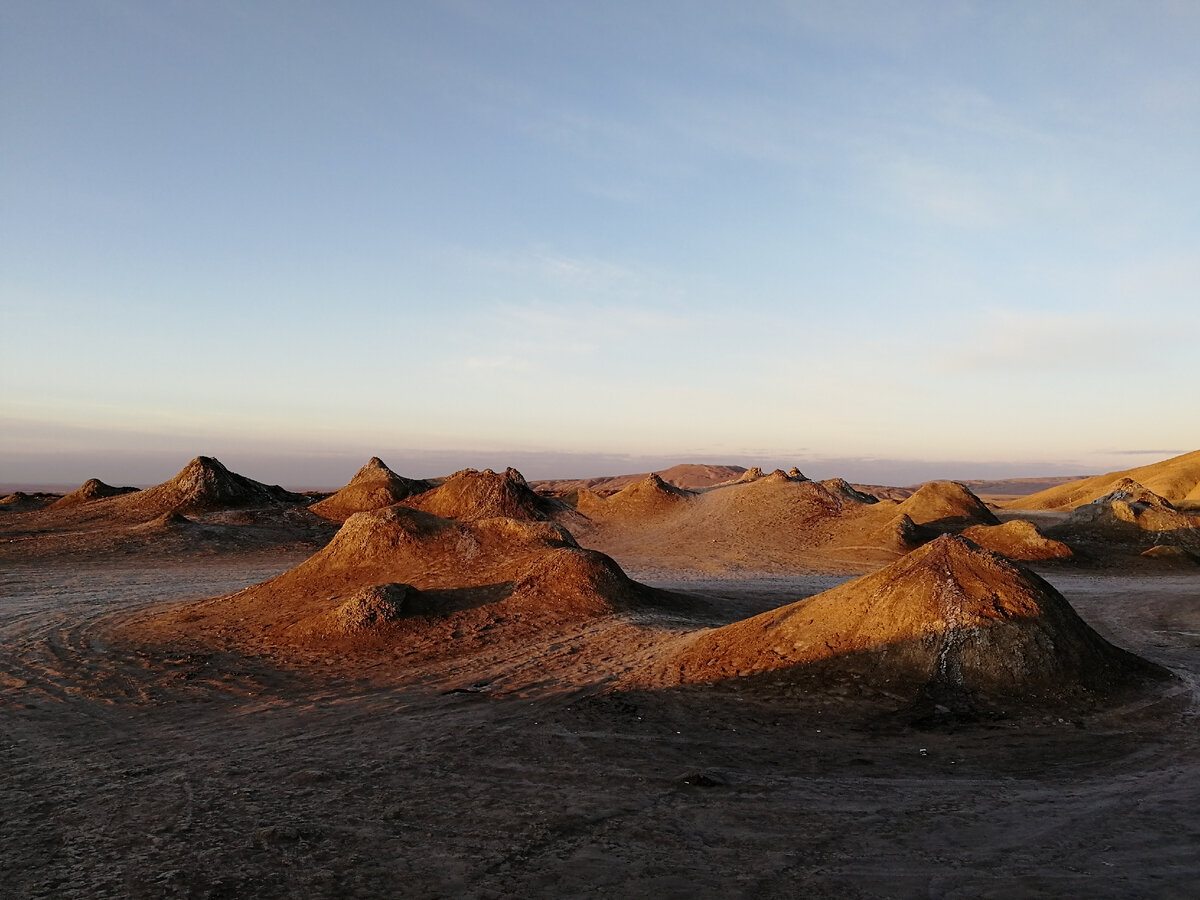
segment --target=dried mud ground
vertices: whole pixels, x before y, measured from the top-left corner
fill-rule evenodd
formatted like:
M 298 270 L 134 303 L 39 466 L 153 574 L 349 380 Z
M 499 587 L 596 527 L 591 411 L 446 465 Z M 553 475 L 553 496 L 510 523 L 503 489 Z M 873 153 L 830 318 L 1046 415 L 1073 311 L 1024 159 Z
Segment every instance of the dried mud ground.
M 681 623 L 597 623 L 531 652 L 525 678 L 503 681 L 514 648 L 499 646 L 492 658 L 405 665 L 403 655 L 383 652 L 348 666 L 336 657 L 244 658 L 225 650 L 133 646 L 118 639 L 120 625 L 153 605 L 218 595 L 275 575 L 303 558 L 295 552 L 157 561 L 8 563 L 0 574 L 0 891 L 3 897 L 826 897 L 1194 897 L 1200 878 L 1200 738 L 1196 689 L 1200 672 L 1200 579 L 1194 574 L 1143 575 L 1052 573 L 1049 578 L 1100 632 L 1183 676 L 1171 698 L 1109 710 L 992 721 L 928 731 L 881 712 L 880 698 L 844 690 L 776 695 L 732 685 L 655 693 L 608 692 L 609 676 Z M 659 583 L 708 595 L 733 619 L 825 589 L 843 578 L 813 577 Z M 569 656 L 584 645 L 585 677 L 568 678 Z M 547 659 L 541 679 L 528 671 Z

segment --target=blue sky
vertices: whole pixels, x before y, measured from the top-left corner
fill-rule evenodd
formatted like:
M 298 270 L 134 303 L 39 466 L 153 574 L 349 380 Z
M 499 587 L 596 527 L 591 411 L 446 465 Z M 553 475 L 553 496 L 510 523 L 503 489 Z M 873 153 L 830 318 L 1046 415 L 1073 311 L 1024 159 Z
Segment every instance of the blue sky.
M 414 476 L 522 460 L 530 477 L 601 474 L 690 460 L 800 465 L 816 472 L 903 482 L 939 470 L 950 478 L 1120 469 L 1200 447 L 1195 407 L 1200 298 L 1200 6 L 1193 3 L 605 2 L 50 2 L 7 2 L 0 10 L 0 311 L 6 343 L 0 358 L 0 482 L 156 481 L 203 452 L 266 480 L 338 485 L 372 453 Z

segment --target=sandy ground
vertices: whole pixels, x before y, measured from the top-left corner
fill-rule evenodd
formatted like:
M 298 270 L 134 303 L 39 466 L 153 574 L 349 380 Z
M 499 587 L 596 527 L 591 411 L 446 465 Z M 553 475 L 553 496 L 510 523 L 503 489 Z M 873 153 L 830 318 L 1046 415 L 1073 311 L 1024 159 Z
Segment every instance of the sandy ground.
M 732 684 L 648 693 L 609 690 L 624 666 L 689 624 L 603 619 L 514 656 L 510 646 L 469 659 L 408 668 L 400 651 L 346 661 L 333 657 L 245 658 L 217 649 L 133 646 L 116 639 L 120 625 L 152 606 L 226 593 L 283 571 L 306 555 L 293 551 L 170 559 L 139 567 L 136 560 L 5 562 L 0 579 L 0 894 L 6 897 L 942 897 L 1193 897 L 1200 879 L 1200 704 L 1200 578 L 1195 573 L 1133 576 L 1055 571 L 1048 576 L 1090 623 L 1113 641 L 1170 667 L 1183 678 L 1173 696 L 1109 711 L 995 721 L 928 732 L 882 710 L 881 698 L 842 689 L 773 695 Z M 658 572 L 657 585 L 706 595 L 729 621 L 800 598 L 844 581 L 840 575 L 671 581 Z

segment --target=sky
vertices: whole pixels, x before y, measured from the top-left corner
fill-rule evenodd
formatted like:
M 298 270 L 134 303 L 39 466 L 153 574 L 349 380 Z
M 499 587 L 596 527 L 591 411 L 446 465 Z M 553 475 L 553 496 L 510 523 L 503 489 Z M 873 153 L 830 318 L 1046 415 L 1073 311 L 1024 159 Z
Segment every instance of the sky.
M 1200 4 L 1192 2 L 921 2 L 460 0 L 397 2 L 0 1 L 0 483 L 78 483 L 86 478 L 150 485 L 205 453 L 254 478 L 297 486 L 340 486 L 372 454 L 412 477 L 515 463 L 531 478 L 616 474 L 690 461 L 789 467 L 877 483 L 1094 472 L 1126 468 L 1200 448 L 1200 168 Z

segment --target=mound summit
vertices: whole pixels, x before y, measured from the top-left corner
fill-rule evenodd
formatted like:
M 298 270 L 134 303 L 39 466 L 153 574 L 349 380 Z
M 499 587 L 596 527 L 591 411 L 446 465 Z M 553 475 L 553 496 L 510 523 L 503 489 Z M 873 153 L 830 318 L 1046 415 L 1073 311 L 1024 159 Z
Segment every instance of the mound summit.
M 954 693 L 1010 698 L 1034 695 L 1053 697 L 1084 691 L 1104 691 L 1130 685 L 1147 676 L 1166 676 L 1161 669 L 1109 644 L 1084 623 L 1056 590 L 1036 575 L 958 536 L 944 535 L 879 571 L 802 601 L 691 638 L 670 662 L 680 682 L 711 681 L 832 663 L 895 690 L 905 685 L 910 693 Z

